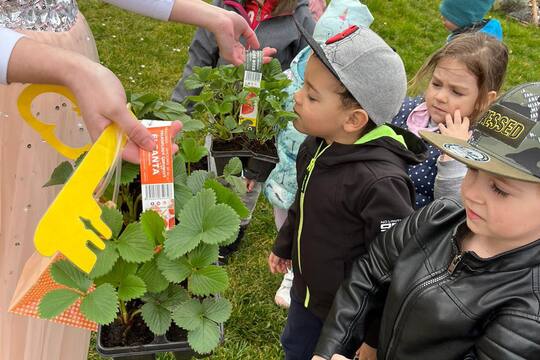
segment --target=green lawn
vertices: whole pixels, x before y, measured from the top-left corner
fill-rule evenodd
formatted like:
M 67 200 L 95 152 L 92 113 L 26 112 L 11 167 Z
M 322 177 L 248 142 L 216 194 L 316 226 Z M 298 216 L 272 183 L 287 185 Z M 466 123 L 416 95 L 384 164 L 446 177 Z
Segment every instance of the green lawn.
M 165 98 L 169 97 L 187 59 L 187 51 L 194 28 L 175 24 L 161 23 L 118 10 L 97 0 L 80 0 L 79 4 L 93 31 L 102 63 L 116 73 L 128 90 L 139 92 L 153 92 Z M 240 249 L 232 258 L 227 268 L 231 279 L 231 285 L 225 296 L 232 301 L 234 310 L 231 318 L 226 324 L 225 343 L 209 359 L 279 359 L 283 357 L 279 344 L 279 335 L 287 313 L 273 304 L 274 293 L 281 280 L 279 276 L 272 276 L 267 269 L 266 258 L 275 234 L 272 212 L 267 202 L 260 201 Z M 410 79 L 429 54 L 445 42 L 446 33 L 439 18 L 437 1 L 421 0 L 371 0 L 366 2 L 376 19 L 372 27 L 402 55 Z M 494 13 L 503 23 L 505 40 L 511 51 L 510 63 L 505 88 L 522 82 L 540 80 L 540 67 L 532 65 L 540 60 L 540 31 L 536 28 L 524 26 L 512 20 L 505 19 L 502 13 Z M 101 359 L 91 346 L 89 359 Z M 165 355 L 161 359 L 173 359 Z

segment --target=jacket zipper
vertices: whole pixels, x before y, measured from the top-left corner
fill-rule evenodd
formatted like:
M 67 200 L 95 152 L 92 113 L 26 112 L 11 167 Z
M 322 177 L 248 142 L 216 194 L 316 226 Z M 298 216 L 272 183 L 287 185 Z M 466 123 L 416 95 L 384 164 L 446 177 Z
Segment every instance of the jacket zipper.
M 438 274 L 438 275 L 433 278 L 419 284 L 415 288 L 410 291 L 402 305 L 400 309 L 392 330 L 392 335 L 389 343 L 387 355 L 385 357 L 386 360 L 390 360 L 394 349 L 393 349 L 396 338 L 397 329 L 402 316 L 405 312 L 406 304 L 412 299 L 413 295 L 417 294 L 421 292 L 429 287 L 433 286 L 444 280 L 452 275 L 455 271 L 462 259 L 463 255 L 462 253 L 459 253 L 454 256 L 447 269 Z
M 304 176 L 302 183 L 300 194 L 300 217 L 297 236 L 297 249 L 298 265 L 300 274 L 302 274 L 301 255 L 301 237 L 303 226 L 304 204 L 305 193 L 306 189 L 317 159 L 318 159 L 331 144 L 326 146 L 321 152 L 321 149 L 323 142 L 321 142 L 314 156 L 310 161 L 307 167 L 307 172 Z M 308 287 L 306 283 L 306 294 L 304 302 L 304 307 L 308 308 L 310 297 L 310 293 Z

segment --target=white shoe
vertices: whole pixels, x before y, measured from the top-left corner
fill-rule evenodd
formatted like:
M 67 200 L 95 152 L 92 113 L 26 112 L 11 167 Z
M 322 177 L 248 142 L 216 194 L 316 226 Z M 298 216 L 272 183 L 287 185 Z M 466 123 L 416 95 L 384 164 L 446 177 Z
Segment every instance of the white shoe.
M 282 281 L 280 286 L 275 295 L 275 303 L 279 306 L 288 309 L 290 305 L 291 299 L 290 294 L 292 286 L 293 279 L 294 277 L 293 273 L 290 269 L 287 274 L 285 274 Z

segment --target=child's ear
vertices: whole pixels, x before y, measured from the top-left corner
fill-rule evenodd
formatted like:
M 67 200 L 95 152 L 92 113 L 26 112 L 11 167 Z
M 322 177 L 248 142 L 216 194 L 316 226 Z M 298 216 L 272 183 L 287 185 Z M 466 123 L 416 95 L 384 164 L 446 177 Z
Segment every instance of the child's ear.
M 365 127 L 369 120 L 369 116 L 364 109 L 357 108 L 352 110 L 344 124 L 344 130 L 348 133 L 352 133 L 361 131 Z
M 496 100 L 498 94 L 497 91 L 496 91 L 493 90 L 488 92 L 483 102 L 479 104 L 477 104 L 477 108 L 476 110 L 480 112 L 486 111 L 489 106 Z

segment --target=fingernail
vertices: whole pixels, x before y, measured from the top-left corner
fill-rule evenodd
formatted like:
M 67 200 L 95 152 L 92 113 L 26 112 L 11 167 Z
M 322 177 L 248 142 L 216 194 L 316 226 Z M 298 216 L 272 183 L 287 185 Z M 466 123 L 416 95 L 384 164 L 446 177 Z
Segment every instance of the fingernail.
M 156 145 L 155 145 L 154 141 L 150 138 L 148 138 L 143 141 L 143 148 L 149 151 L 154 150 Z

